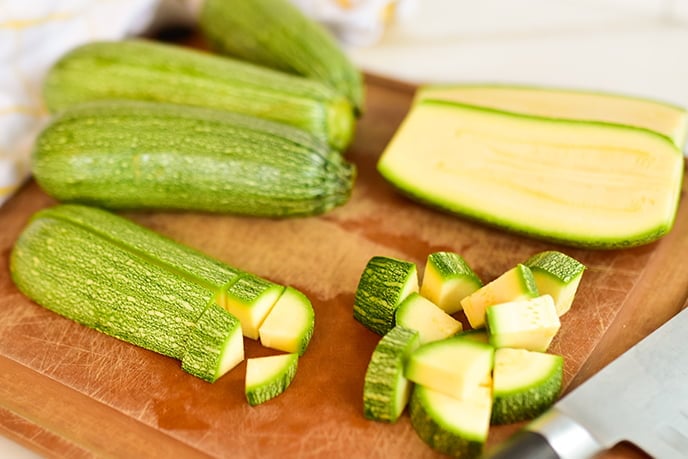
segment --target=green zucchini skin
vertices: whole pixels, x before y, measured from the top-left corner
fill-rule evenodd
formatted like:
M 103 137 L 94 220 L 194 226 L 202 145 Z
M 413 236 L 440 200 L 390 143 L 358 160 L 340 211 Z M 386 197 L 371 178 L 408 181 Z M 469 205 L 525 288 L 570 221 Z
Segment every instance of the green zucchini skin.
M 353 65 L 331 34 L 319 24 L 307 17 L 295 6 L 285 0 L 206 0 L 201 11 L 199 22 L 201 30 L 214 49 L 222 53 L 232 55 L 270 67 L 324 82 L 348 97 L 359 114 L 363 111 L 364 93 L 361 73 Z
M 158 233 L 103 209 L 75 204 L 63 204 L 38 211 L 32 219 L 47 217 L 62 220 L 78 226 L 107 240 L 123 249 L 137 254 L 193 282 L 213 291 L 223 292 L 241 277 L 254 275 L 229 265 L 187 246 L 176 242 Z
M 374 256 L 368 262 L 361 276 L 354 296 L 353 317 L 367 328 L 382 336 L 383 336 L 395 327 L 395 314 L 396 310 L 403 300 L 412 292 L 418 292 L 417 268 L 415 264 L 407 261 L 383 256 Z
M 194 328 L 189 334 L 184 354 L 181 359 L 182 369 L 191 374 L 212 383 L 234 366 L 244 359 L 243 338 L 241 325 L 238 319 L 219 306 L 213 303 L 209 306 L 196 323 Z M 234 354 L 229 356 L 225 354 Z
M 407 405 L 413 384 L 404 377 L 404 368 L 409 356 L 420 344 L 419 332 L 397 325 L 381 338 L 376 347 L 369 362 L 364 379 L 363 398 L 363 408 L 364 416 L 368 419 L 383 422 L 396 422 Z
M 320 82 L 228 57 L 215 55 L 188 48 L 138 39 L 111 42 L 93 42 L 78 47 L 64 55 L 49 71 L 44 84 L 43 92 L 49 111 L 56 113 L 78 103 L 108 99 L 142 100 L 204 107 L 246 114 L 292 125 L 307 131 L 329 143 L 333 148 L 342 150 L 349 145 L 354 132 L 355 118 L 352 105 L 345 97 Z
M 308 216 L 323 213 L 349 200 L 355 177 L 355 167 L 326 145 L 306 132 L 283 124 L 238 114 L 202 108 L 138 101 L 100 101 L 74 106 L 62 112 L 38 137 L 32 159 L 32 170 L 35 178 L 44 191 L 60 201 L 80 203 L 113 209 L 166 209 L 191 210 L 268 217 Z
M 215 301 L 215 292 L 181 278 L 176 274 L 73 223 L 43 215 L 33 219 L 18 238 L 11 255 L 10 269 L 13 281 L 25 295 L 49 310 L 104 333 L 144 348 L 178 359 L 184 355 L 187 336 L 207 307 Z

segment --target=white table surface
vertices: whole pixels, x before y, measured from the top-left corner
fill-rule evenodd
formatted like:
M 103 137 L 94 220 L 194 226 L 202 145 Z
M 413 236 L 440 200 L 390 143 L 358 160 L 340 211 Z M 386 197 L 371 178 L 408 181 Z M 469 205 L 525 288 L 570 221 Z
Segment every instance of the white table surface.
M 419 0 L 413 11 L 389 26 L 381 41 L 373 45 L 348 50 L 353 60 L 364 70 L 418 84 L 436 82 L 509 82 L 612 91 L 654 98 L 688 107 L 688 0 L 522 0 L 517 2 L 509 0 Z M 38 455 L 0 435 L 0 459 L 34 459 Z

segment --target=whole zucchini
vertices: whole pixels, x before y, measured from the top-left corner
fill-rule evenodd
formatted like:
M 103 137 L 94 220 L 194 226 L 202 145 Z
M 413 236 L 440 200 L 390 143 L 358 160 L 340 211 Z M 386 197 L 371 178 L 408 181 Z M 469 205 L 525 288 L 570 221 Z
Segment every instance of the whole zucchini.
M 352 106 L 346 98 L 322 83 L 231 58 L 213 55 L 188 48 L 149 41 L 132 39 L 123 41 L 89 43 L 76 48 L 62 57 L 49 71 L 44 86 L 44 97 L 50 112 L 57 112 L 77 103 L 106 99 L 146 100 L 221 109 L 251 115 L 285 123 L 304 129 L 325 140 L 334 148 L 343 149 L 351 142 L 355 120 Z
M 355 67 L 340 47 L 334 38 L 324 27 L 307 17 L 295 6 L 287 0 L 205 0 L 202 8 L 199 22 L 202 31 L 214 49 L 225 54 L 234 55 L 250 61 L 324 82 L 347 96 L 359 113 L 363 110 L 364 94 L 361 74 Z
M 35 178 L 44 191 L 59 200 L 85 203 L 113 209 L 180 209 L 270 217 L 302 216 L 323 213 L 347 201 L 353 185 L 355 170 L 340 154 L 304 131 L 279 123 L 228 112 L 193 107 L 137 101 L 101 101 L 71 107 L 60 114 L 38 137 L 32 159 L 32 169 Z

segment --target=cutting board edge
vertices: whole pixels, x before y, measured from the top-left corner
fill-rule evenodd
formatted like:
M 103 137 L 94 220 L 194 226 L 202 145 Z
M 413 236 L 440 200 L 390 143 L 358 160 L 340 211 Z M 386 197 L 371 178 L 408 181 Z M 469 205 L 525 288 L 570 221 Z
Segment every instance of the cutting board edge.
M 30 438 L 25 438 L 15 429 L 12 439 L 38 454 L 45 454 L 46 450 L 58 458 L 74 448 L 87 451 L 95 456 L 125 456 L 141 458 L 153 458 L 174 457 L 180 454 L 186 458 L 209 458 L 210 456 L 160 430 L 155 429 L 125 414 L 82 393 L 5 356 L 0 355 L 0 407 L 46 433 L 40 441 L 34 433 Z M 36 404 L 31 401 L 47 399 L 50 403 Z M 10 433 L 12 429 L 0 427 L 0 431 Z M 98 428 L 106 425 L 101 421 L 108 418 L 107 428 Z

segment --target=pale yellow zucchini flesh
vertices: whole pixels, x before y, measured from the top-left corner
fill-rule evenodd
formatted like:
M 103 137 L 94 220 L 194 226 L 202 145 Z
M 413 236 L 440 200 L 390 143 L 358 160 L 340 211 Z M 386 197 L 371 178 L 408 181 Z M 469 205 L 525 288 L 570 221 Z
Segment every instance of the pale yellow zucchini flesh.
M 605 123 L 564 120 L 522 115 L 474 106 L 426 99 L 414 105 L 379 160 L 377 169 L 395 187 L 419 201 L 493 225 L 536 237 L 571 245 L 593 248 L 626 247 L 650 242 L 666 234 L 673 225 L 683 177 L 683 156 L 678 148 L 666 137 L 649 130 Z
M 416 100 L 437 99 L 481 106 L 513 112 L 546 117 L 606 122 L 633 126 L 653 130 L 670 138 L 680 148 L 684 147 L 688 133 L 688 111 L 682 107 L 656 100 L 601 92 L 529 86 L 464 84 L 454 85 L 429 85 L 422 88 L 416 93 Z

